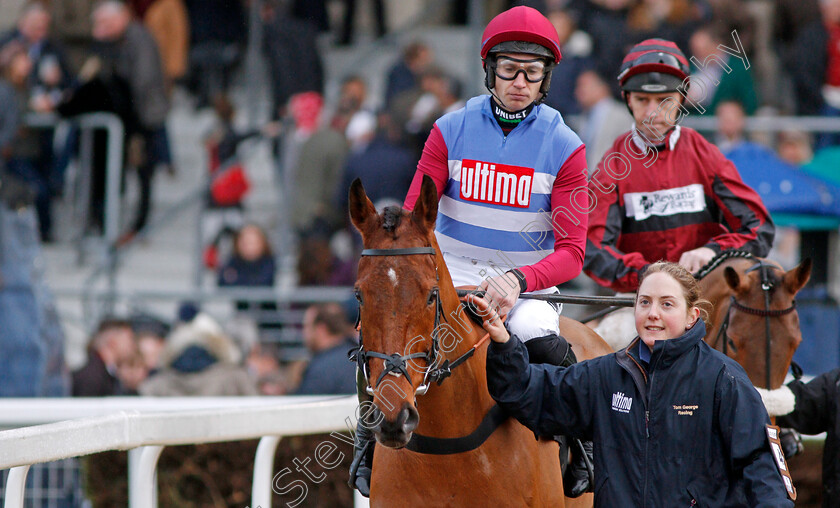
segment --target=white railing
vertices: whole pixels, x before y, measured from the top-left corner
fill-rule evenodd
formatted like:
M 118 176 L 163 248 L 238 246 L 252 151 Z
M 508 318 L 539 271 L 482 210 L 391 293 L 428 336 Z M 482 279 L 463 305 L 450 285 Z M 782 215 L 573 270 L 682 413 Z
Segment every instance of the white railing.
M 165 398 L 123 397 L 92 399 L 0 399 L 0 427 L 32 426 L 0 431 L 0 469 L 11 469 L 6 488 L 5 508 L 22 508 L 26 476 L 31 465 L 112 450 L 129 450 L 129 508 L 153 508 L 157 506 L 156 475 L 157 460 L 164 446 L 261 439 L 256 452 L 251 507 L 270 508 L 274 454 L 281 437 L 347 430 L 348 422 L 355 422 L 357 403 L 356 396 L 340 397 L 315 397 L 256 397 L 196 398 L 179 397 Z

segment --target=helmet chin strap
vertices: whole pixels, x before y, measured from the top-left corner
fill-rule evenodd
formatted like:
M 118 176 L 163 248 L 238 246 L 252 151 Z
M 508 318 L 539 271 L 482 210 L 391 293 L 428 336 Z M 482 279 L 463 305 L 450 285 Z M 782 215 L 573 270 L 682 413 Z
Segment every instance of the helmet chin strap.
M 513 110 L 505 104 L 503 100 L 495 93 L 493 88 L 486 87 L 489 92 L 490 92 L 491 96 L 495 98 L 499 105 L 501 105 L 507 112 L 512 113 L 516 113 L 523 110 L 527 109 L 533 105 L 537 105 L 542 102 L 542 98 L 534 101 L 526 106 L 517 110 Z M 544 99 L 544 93 L 543 96 Z

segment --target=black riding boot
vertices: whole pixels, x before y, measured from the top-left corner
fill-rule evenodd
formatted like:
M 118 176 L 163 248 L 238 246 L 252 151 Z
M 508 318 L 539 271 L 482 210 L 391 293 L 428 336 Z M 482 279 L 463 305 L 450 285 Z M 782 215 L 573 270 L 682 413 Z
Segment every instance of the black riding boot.
M 586 492 L 592 491 L 594 487 L 593 444 L 591 441 L 584 441 L 573 439 L 571 445 L 571 459 L 570 466 L 564 475 L 563 482 L 565 496 L 571 498 L 576 498 Z
M 566 442 L 571 452 L 571 461 L 564 473 L 563 484 L 566 497 L 575 498 L 594 488 L 594 474 L 593 443 L 589 441 L 583 442 L 576 439 L 567 439 Z M 556 335 L 549 335 L 528 340 L 524 343 L 529 353 L 529 362 L 536 364 L 542 363 L 567 367 L 578 362 L 571 347 L 565 339 Z M 566 450 L 560 436 L 554 437 L 561 445 L 561 454 L 565 454 Z M 561 457 L 561 464 L 565 464 L 565 457 Z
M 352 488 L 356 488 L 365 497 L 369 497 L 370 491 L 371 472 L 375 442 L 375 437 L 373 431 L 365 425 L 361 417 L 357 423 L 354 444 L 354 455 L 350 467 L 348 485 Z M 357 368 L 357 393 L 360 403 L 368 401 L 372 402 L 372 398 L 366 392 L 367 381 Z
M 370 494 L 370 483 L 372 471 L 371 469 L 375 442 L 374 433 L 359 421 L 357 424 L 355 441 L 354 442 L 354 456 L 350 466 L 350 478 L 348 483 L 350 487 L 358 489 L 361 495 L 368 498 Z

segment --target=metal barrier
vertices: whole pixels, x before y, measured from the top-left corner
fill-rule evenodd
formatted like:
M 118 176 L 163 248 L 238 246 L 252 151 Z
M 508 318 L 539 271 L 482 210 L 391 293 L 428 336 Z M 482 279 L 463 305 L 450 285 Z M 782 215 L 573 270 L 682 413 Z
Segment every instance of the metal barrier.
M 22 508 L 25 481 L 30 465 L 113 450 L 129 450 L 129 508 L 153 508 L 157 507 L 156 484 L 157 461 L 164 446 L 261 439 L 255 457 L 251 507 L 271 508 L 274 452 L 282 436 L 303 435 L 346 430 L 356 411 L 357 397 L 320 397 L 223 397 L 219 398 L 185 397 L 159 398 L 123 397 L 92 399 L 5 399 L 0 402 L 0 427 L 55 422 L 0 432 L 0 469 L 10 469 L 4 508 Z M 97 415 L 76 420 L 61 421 L 81 415 Z

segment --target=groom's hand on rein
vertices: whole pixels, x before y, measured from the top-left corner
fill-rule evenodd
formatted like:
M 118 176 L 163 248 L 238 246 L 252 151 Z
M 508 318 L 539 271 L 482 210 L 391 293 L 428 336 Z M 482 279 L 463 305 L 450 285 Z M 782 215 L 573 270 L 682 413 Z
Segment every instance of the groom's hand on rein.
M 510 336 L 498 314 L 490 305 L 486 299 L 471 294 L 466 297 L 467 302 L 475 309 L 477 314 L 483 318 L 483 327 L 488 333 L 493 341 L 501 343 L 505 343 L 509 340 Z

